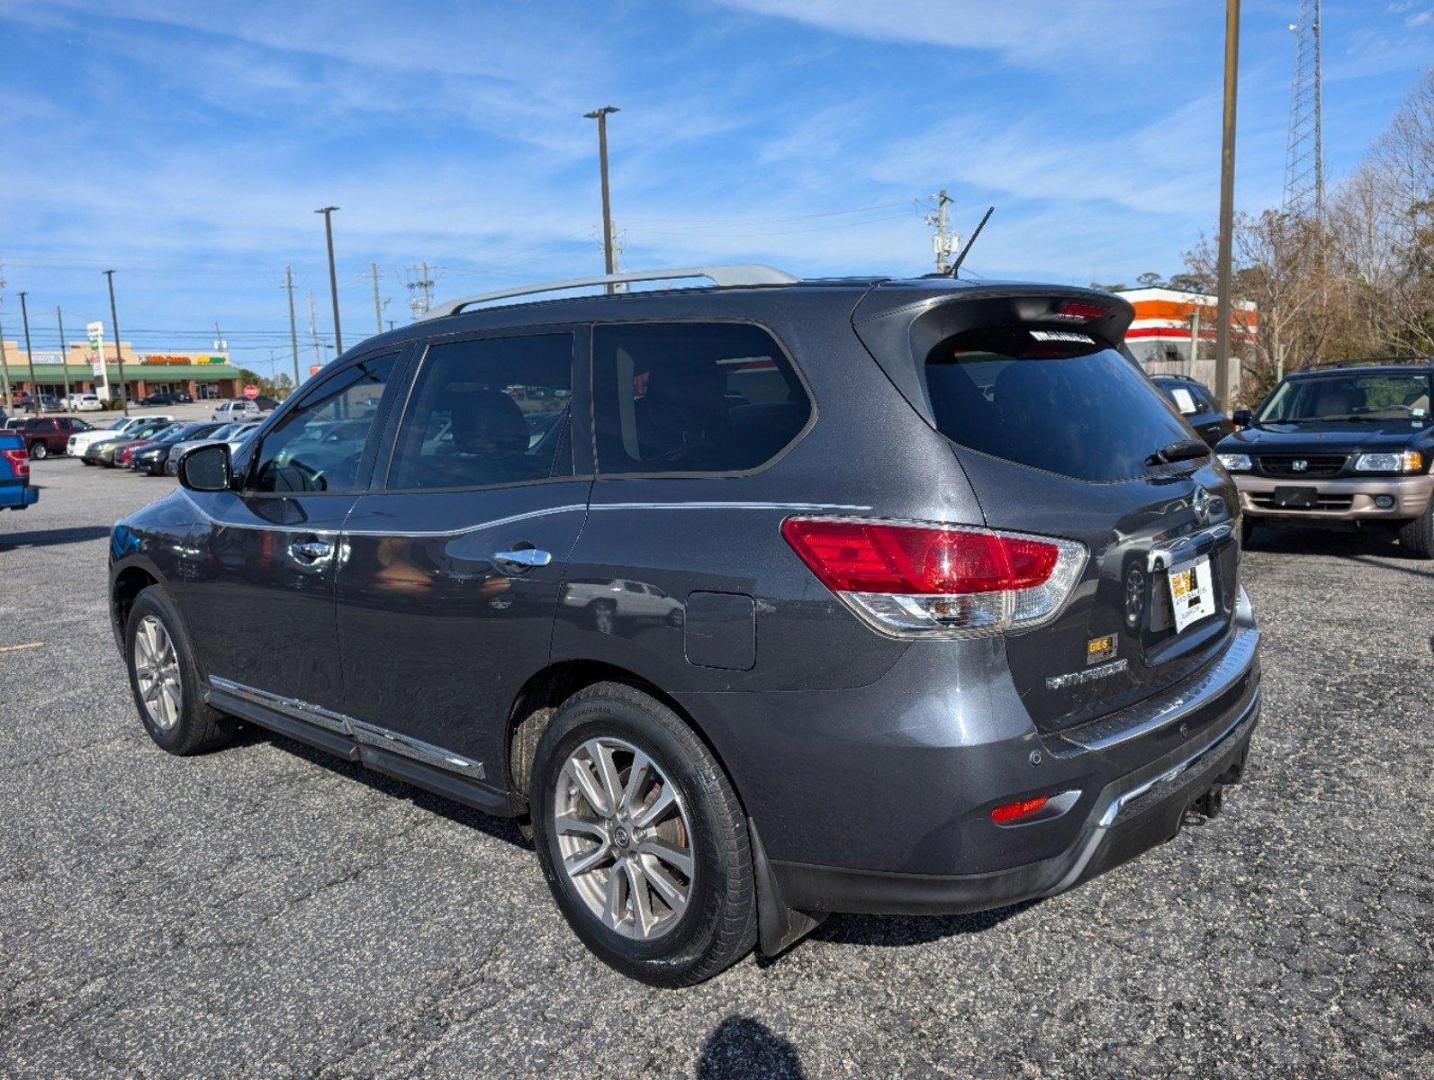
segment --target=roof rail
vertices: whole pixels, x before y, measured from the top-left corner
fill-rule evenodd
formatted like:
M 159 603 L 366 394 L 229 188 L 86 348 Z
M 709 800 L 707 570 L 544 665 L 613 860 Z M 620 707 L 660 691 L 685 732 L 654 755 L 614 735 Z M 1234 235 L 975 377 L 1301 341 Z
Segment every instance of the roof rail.
M 499 300 L 586 287 L 634 282 L 697 278 L 705 278 L 722 287 L 789 285 L 799 283 L 801 279 L 775 268 L 760 264 L 733 264 L 644 271 L 570 279 L 525 286 L 475 295 L 437 305 L 425 316 L 425 320 L 453 315 L 472 305 Z
M 1404 355 L 1385 355 L 1342 359 L 1317 363 L 1306 369 L 1310 371 L 1331 368 L 1341 368 L 1357 366 L 1390 366 L 1397 365 L 1434 366 L 1434 356 Z

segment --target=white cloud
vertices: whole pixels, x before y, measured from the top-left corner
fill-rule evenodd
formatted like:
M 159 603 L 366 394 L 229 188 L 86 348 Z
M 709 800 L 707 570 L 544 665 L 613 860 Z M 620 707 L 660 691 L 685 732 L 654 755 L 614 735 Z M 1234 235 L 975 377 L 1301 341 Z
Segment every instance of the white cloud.
M 1008 62 L 1023 66 L 1043 66 L 1050 63 L 1068 64 L 1072 55 L 1108 50 L 1117 39 L 1121 53 L 1131 54 L 1178 33 L 1178 21 L 1171 16 L 1189 8 L 1172 0 L 1085 0 L 1079 3 L 1041 0 L 886 0 L 878 3 L 838 0 L 719 0 L 726 5 L 758 14 L 794 20 L 839 34 L 873 40 L 997 52 Z

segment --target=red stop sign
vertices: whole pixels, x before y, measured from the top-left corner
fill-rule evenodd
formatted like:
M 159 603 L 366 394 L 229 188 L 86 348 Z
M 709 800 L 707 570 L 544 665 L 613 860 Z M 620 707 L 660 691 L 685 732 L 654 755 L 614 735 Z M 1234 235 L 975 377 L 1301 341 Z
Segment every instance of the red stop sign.
M 259 388 L 253 384 L 247 384 L 244 388 L 243 392 L 245 397 L 250 400 L 256 399 L 259 394 Z

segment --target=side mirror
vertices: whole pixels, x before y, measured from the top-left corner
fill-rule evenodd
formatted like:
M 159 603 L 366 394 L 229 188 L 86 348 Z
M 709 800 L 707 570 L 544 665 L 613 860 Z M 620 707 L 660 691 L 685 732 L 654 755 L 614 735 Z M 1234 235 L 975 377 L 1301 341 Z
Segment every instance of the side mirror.
M 186 489 L 203 492 L 215 492 L 229 490 L 232 476 L 229 446 L 222 442 L 195 447 L 185 452 L 178 463 L 177 472 L 179 483 Z
M 1232 421 L 1237 428 L 1245 428 L 1250 426 L 1253 422 L 1253 417 L 1252 413 L 1249 409 L 1241 408 L 1234 411 L 1232 415 Z

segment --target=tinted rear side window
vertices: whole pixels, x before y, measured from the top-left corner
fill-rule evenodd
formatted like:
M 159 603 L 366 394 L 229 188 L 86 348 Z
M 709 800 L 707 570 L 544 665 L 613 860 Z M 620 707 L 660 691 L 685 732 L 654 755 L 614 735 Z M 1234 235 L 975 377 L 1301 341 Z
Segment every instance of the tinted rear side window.
M 462 341 L 433 345 L 427 352 L 403 422 L 388 481 L 389 489 L 466 488 L 538 481 L 572 473 L 567 432 L 571 399 L 572 335 L 564 333 Z
M 772 459 L 803 430 L 811 416 L 811 403 L 796 372 L 774 339 L 765 330 L 752 325 L 711 323 L 670 323 L 598 326 L 594 332 L 594 406 L 599 470 L 606 473 L 737 472 L 754 469 Z
M 1010 461 L 1088 481 L 1113 481 L 1133 477 L 1147 470 L 1146 459 L 1158 449 L 1191 436 L 1142 376 L 1119 353 L 1083 335 L 1015 327 L 964 331 L 941 342 L 929 352 L 924 369 L 937 428 L 955 443 Z

